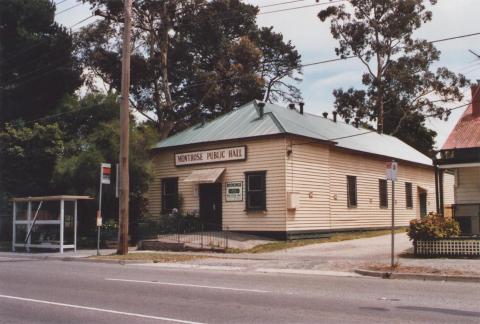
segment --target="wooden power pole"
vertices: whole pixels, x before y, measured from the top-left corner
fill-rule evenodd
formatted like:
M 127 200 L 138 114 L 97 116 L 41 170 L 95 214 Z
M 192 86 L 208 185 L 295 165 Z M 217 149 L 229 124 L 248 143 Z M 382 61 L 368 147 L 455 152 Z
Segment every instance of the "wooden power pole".
M 119 227 L 118 246 L 117 253 L 123 255 L 128 254 L 128 240 L 129 218 L 129 98 L 130 76 L 131 35 L 131 22 L 132 0 L 124 0 L 124 25 L 123 38 L 122 61 L 121 94 L 120 129 L 120 156 L 119 160 L 120 170 L 119 174 L 120 178 L 119 203 Z

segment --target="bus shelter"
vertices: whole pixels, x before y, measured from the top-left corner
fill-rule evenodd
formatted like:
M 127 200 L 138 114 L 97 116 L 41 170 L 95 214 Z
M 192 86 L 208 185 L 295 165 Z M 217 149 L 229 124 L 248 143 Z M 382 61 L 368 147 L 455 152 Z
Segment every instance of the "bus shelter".
M 58 249 L 60 253 L 64 253 L 64 249 L 72 249 L 76 252 L 77 242 L 77 206 L 79 200 L 90 200 L 93 198 L 86 196 L 76 196 L 62 195 L 60 196 L 28 197 L 10 199 L 13 203 L 13 223 L 12 251 L 16 251 L 17 248 L 22 248 L 29 252 L 30 248 L 49 249 Z

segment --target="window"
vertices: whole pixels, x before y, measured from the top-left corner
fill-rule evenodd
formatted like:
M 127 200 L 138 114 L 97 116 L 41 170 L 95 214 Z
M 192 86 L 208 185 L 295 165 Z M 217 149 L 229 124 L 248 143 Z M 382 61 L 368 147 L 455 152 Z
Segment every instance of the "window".
M 412 187 L 412 183 L 408 182 L 405 183 L 406 202 L 406 208 L 413 208 L 413 198 Z
M 173 208 L 178 208 L 178 178 L 166 178 L 162 180 L 162 212 L 171 212 Z
M 379 179 L 379 196 L 380 208 L 388 208 L 388 193 L 387 180 L 383 179 Z
M 246 210 L 266 210 L 266 171 L 262 171 L 260 172 L 251 172 L 245 173 L 246 181 Z
M 347 204 L 349 208 L 352 208 L 357 206 L 357 177 L 355 176 L 347 176 L 347 200 L 348 198 Z

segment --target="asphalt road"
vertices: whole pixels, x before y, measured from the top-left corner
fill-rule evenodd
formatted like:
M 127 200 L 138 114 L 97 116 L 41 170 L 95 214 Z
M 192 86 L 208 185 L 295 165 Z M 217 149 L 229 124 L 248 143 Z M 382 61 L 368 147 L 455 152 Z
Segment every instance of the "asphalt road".
M 0 323 L 330 323 L 480 323 L 480 284 L 411 281 L 300 275 L 288 275 L 169 269 L 149 266 L 31 260 L 0 258 Z

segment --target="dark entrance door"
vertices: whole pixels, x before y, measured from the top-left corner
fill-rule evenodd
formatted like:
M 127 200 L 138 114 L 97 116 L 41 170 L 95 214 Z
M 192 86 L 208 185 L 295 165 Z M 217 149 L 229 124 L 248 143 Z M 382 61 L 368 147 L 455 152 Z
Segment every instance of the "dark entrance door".
M 222 230 L 222 187 L 221 183 L 215 183 L 211 184 L 199 184 L 200 214 L 200 218 L 208 227 L 208 229 L 217 230 Z
M 425 217 L 427 214 L 427 192 L 423 191 L 422 191 L 420 192 L 419 193 L 419 199 L 420 215 L 421 217 Z

